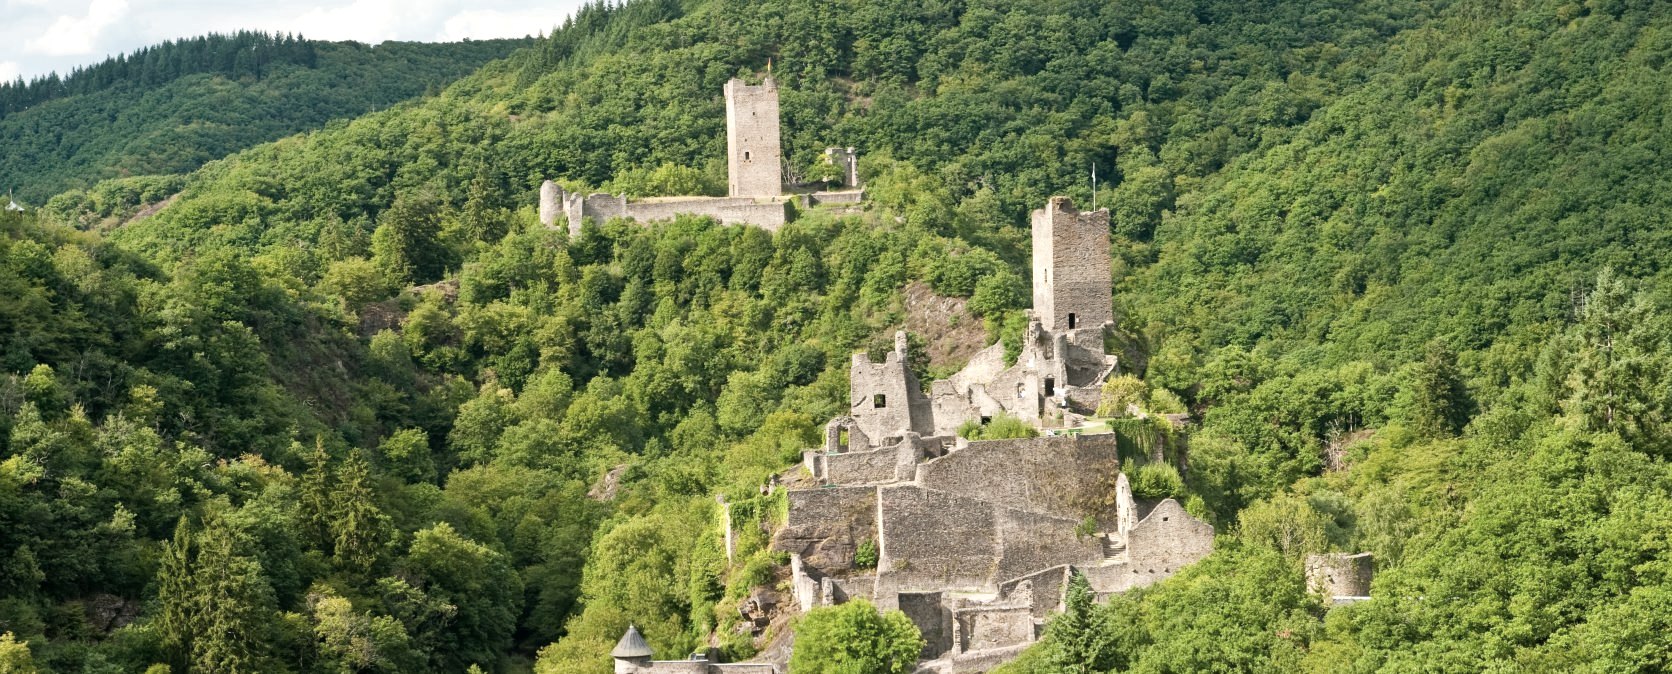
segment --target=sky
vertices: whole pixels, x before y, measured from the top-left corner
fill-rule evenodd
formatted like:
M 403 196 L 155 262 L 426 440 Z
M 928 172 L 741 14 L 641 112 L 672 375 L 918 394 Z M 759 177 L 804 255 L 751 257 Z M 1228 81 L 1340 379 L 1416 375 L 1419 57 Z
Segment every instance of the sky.
M 582 4 L 584 0 L 0 0 L 0 81 L 37 77 L 55 71 L 62 74 L 79 65 L 90 65 L 108 57 L 167 40 L 242 29 L 295 33 L 311 39 L 348 40 L 375 43 L 387 40 L 444 41 L 514 37 L 547 33 Z

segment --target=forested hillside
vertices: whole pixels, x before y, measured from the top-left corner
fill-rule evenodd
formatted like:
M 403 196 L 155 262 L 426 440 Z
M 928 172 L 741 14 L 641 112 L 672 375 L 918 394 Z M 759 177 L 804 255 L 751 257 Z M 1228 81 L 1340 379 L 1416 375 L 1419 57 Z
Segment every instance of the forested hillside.
M 0 84 L 0 185 L 37 205 L 64 190 L 88 187 L 102 179 L 141 175 L 184 173 L 241 149 L 361 114 L 436 90 L 531 41 L 498 40 L 437 44 L 387 42 L 379 45 L 305 40 L 297 37 L 244 32 L 163 43 L 65 74 Z
M 789 469 L 846 396 L 846 358 L 900 326 L 908 281 L 968 301 L 993 338 L 1015 338 L 1027 300 L 1025 213 L 1054 193 L 1089 201 L 1091 164 L 1107 182 L 1097 200 L 1113 212 L 1117 341 L 1132 372 L 1193 409 L 1187 501 L 1221 532 L 1214 555 L 1166 582 L 1093 607 L 1080 596 L 1011 671 L 1658 671 L 1672 665 L 1671 343 L 1666 291 L 1672 18 L 1653 2 L 1245 2 L 641 0 L 589 7 L 555 34 L 420 101 L 243 151 L 192 173 L 167 209 L 102 236 L 29 216 L 5 215 L 0 276 L 0 634 L 0 658 L 29 656 L 44 671 L 465 671 L 610 672 L 608 650 L 632 621 L 661 655 L 713 644 L 733 658 L 755 649 L 735 628 L 738 601 L 779 565 L 754 523 L 779 519 L 782 503 L 756 491 L 768 474 Z M 872 201 L 866 214 L 837 218 L 816 209 L 776 234 L 690 219 L 653 226 L 594 222 L 573 238 L 532 221 L 539 180 L 647 194 L 678 192 L 723 176 L 723 81 L 770 64 L 781 85 L 788 161 L 809 169 L 829 144 L 859 147 Z M 1303 585 L 1300 556 L 1318 550 L 1374 551 L 1379 571 L 1371 602 L 1327 610 Z M 745 533 L 730 564 L 719 539 L 720 494 Z M 131 181 L 92 188 L 145 192 Z

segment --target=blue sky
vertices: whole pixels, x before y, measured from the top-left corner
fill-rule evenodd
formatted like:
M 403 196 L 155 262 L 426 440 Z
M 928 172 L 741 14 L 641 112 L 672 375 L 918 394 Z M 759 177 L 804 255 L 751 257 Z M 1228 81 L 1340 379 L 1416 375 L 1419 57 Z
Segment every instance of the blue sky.
M 377 42 L 388 40 L 441 41 L 523 36 L 548 32 L 582 4 L 581 0 L 235 0 L 0 0 L 0 80 L 34 77 L 100 61 L 111 56 L 165 40 L 242 29 L 297 33 L 313 39 Z

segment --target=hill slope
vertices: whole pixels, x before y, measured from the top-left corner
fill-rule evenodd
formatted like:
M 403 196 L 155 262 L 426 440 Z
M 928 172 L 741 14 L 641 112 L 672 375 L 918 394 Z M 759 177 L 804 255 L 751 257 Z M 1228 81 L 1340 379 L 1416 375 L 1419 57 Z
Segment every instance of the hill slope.
M 1083 169 L 1098 161 L 1117 241 L 1117 339 L 1145 379 L 1190 403 L 1203 423 L 1191 439 L 1190 506 L 1224 531 L 1214 557 L 1167 582 L 1058 624 L 1018 668 L 1025 671 L 1657 670 L 1668 662 L 1667 598 L 1669 352 L 1663 293 L 1669 19 L 1653 3 L 1333 2 L 773 2 L 644 0 L 589 8 L 548 39 L 459 81 L 440 95 L 241 152 L 193 173 L 174 206 L 111 234 L 107 250 L 144 260 L 136 282 L 156 324 L 81 327 L 80 257 L 52 237 L 20 228 L 7 252 L 26 310 L 66 316 L 63 329 L 8 338 L 7 459 L 82 450 L 49 480 L 7 463 L 2 546 L 0 619 L 59 669 L 210 661 L 229 653 L 261 667 L 463 670 L 469 664 L 533 663 L 542 672 L 609 671 L 607 650 L 631 621 L 661 654 L 716 643 L 727 656 L 747 656 L 755 642 L 736 630 L 738 600 L 774 575 L 764 538 L 780 505 L 756 492 L 765 475 L 788 468 L 843 401 L 846 355 L 904 322 L 901 290 L 914 281 L 968 301 L 995 338 L 1015 333 L 1026 294 L 1024 213 L 1054 192 L 1089 199 Z M 608 223 L 571 239 L 531 223 L 535 187 L 545 177 L 651 195 L 709 181 L 723 141 L 720 84 L 767 67 L 781 79 L 789 162 L 807 168 L 827 144 L 860 147 L 874 208 L 841 220 L 817 211 L 775 235 L 685 220 L 650 228 Z M 1372 550 L 1381 568 L 1372 603 L 1327 612 L 1302 586 L 1299 556 L 1319 549 Z M 127 627 L 75 619 L 101 586 L 147 609 Z M 133 433 L 189 458 L 141 462 L 115 451 Z M 731 563 L 717 540 L 718 492 L 744 527 Z M 127 348 L 99 350 L 127 368 L 87 368 L 87 333 Z M 76 573 L 40 572 L 37 553 L 76 550 Z M 162 494 L 123 492 L 151 472 L 175 476 Z M 606 472 L 620 479 L 609 502 L 585 495 Z M 238 611 L 204 612 L 202 597 L 225 595 Z M 147 412 L 142 384 L 157 389 L 163 413 Z
M 0 184 L 17 190 L 18 197 L 39 205 L 61 191 L 89 186 L 101 179 L 138 175 L 183 173 L 228 154 L 339 119 L 349 119 L 441 87 L 530 41 L 499 40 L 438 44 L 388 42 L 380 45 L 308 41 L 249 32 L 166 43 L 112 59 L 61 78 L 54 75 L 25 84 L 0 84 Z

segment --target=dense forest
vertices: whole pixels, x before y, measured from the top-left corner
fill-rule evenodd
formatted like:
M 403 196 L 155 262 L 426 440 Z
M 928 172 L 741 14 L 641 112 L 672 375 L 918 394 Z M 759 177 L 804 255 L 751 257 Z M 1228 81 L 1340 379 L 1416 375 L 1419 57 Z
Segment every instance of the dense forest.
M 904 321 L 908 284 L 964 299 L 991 339 L 1015 339 L 1028 298 L 1026 213 L 1054 193 L 1090 201 L 1089 167 L 1109 181 L 1096 203 L 1111 210 L 1118 345 L 1145 398 L 1192 410 L 1185 500 L 1220 532 L 1213 555 L 1165 582 L 1098 604 L 1071 586 L 1067 610 L 1008 672 L 1347 671 L 1660 671 L 1672 665 L 1672 380 L 1669 208 L 1672 17 L 1651 1 L 1245 2 L 641 0 L 589 6 L 555 33 L 421 100 L 239 152 L 185 176 L 106 181 L 37 213 L 0 215 L 0 628 L 0 662 L 47 671 L 611 671 L 607 652 L 631 622 L 662 655 L 713 645 L 731 659 L 751 655 L 757 644 L 736 629 L 738 601 L 784 563 L 765 544 L 783 502 L 757 490 L 769 474 L 790 469 L 845 401 L 848 354 L 877 345 Z M 537 225 L 531 208 L 540 179 L 641 194 L 675 193 L 723 177 L 723 81 L 763 73 L 769 63 L 781 86 L 787 161 L 810 169 L 830 144 L 860 147 L 871 203 L 859 216 L 810 210 L 776 234 L 685 218 L 652 226 L 589 222 L 576 237 Z M 1374 600 L 1329 610 L 1304 587 L 1300 557 L 1326 550 L 1376 553 Z M 154 216 L 102 233 L 97 193 L 137 207 L 179 194 Z M 744 533 L 727 561 L 716 496 L 724 496 Z M 845 633 L 825 615 L 806 617 L 816 636 Z
M 387 42 L 379 45 L 305 40 L 296 36 L 244 32 L 167 42 L 60 75 L 55 74 L 0 84 L 0 185 L 35 205 L 71 188 L 84 189 L 105 178 L 183 173 L 242 149 L 379 109 L 441 88 L 491 61 L 530 44 L 532 40 L 494 40 L 439 44 Z

